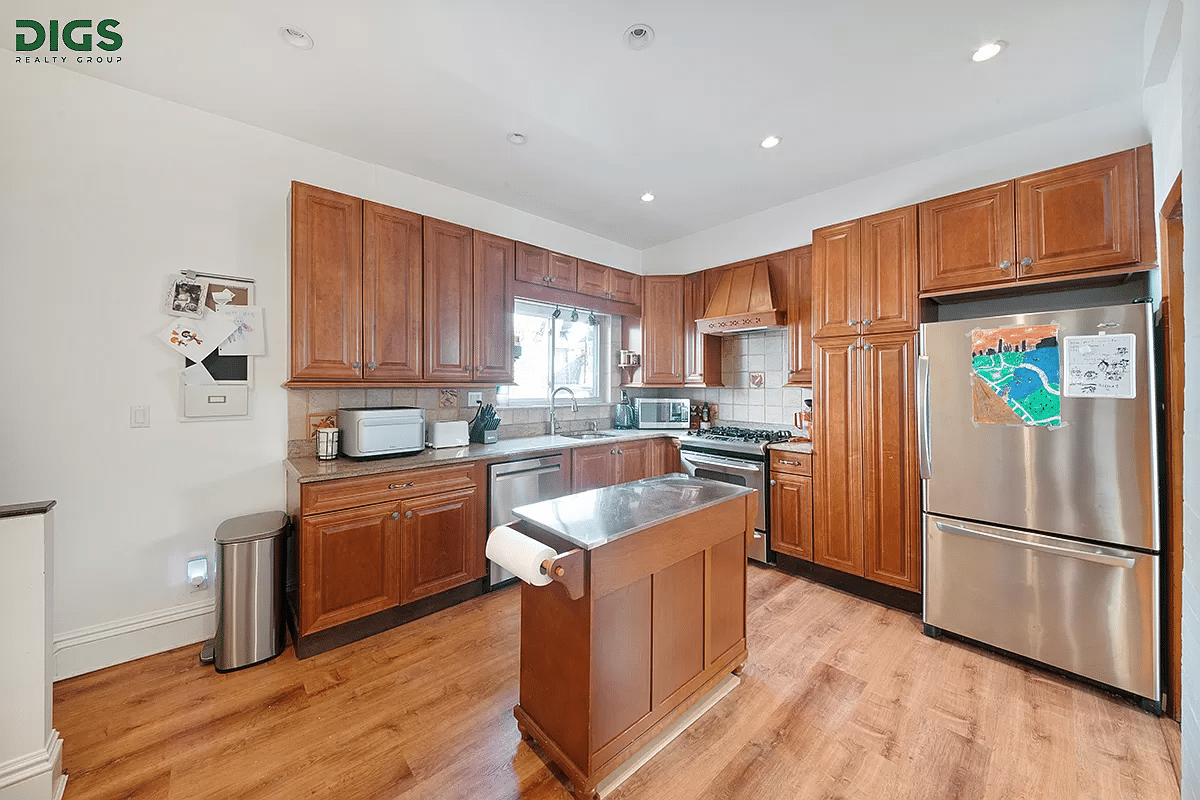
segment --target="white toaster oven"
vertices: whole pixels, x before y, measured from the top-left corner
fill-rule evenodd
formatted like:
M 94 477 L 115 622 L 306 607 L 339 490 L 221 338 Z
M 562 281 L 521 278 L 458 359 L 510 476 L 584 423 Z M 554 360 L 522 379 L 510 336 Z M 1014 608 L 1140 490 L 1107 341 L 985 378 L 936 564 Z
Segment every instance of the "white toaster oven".
M 414 453 L 425 449 L 425 409 L 412 407 L 396 406 L 369 408 L 339 408 L 338 413 L 338 425 L 340 429 L 340 448 L 343 455 L 353 458 L 363 458 Z

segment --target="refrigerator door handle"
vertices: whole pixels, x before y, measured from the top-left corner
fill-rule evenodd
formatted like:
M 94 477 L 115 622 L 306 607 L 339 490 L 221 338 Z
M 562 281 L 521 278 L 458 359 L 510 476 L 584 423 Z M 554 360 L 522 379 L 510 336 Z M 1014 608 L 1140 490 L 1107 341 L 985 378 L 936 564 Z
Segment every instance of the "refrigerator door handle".
M 929 394 L 929 357 L 925 355 L 919 355 L 917 363 L 917 383 L 916 392 L 918 427 L 918 449 L 920 477 L 924 479 L 932 478 L 930 443 Z
M 1137 562 L 1134 558 L 1082 551 L 1014 538 L 972 529 L 939 521 L 935 524 L 940 531 L 987 539 L 1029 549 L 1121 568 L 1132 569 Z

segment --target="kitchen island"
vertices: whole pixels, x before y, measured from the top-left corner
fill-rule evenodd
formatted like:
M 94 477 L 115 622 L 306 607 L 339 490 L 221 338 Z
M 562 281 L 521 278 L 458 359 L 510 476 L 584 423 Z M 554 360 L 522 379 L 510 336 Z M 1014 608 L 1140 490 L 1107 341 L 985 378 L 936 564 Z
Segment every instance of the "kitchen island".
M 573 600 L 562 582 L 540 587 L 522 583 L 520 694 L 514 713 L 523 738 L 535 740 L 573 783 L 576 798 L 595 798 L 597 784 L 620 767 L 732 672 L 739 673 L 746 658 L 746 543 L 753 534 L 758 506 L 753 489 L 673 474 L 593 490 L 514 509 L 520 531 L 563 553 L 578 548 L 585 555 L 583 596 Z

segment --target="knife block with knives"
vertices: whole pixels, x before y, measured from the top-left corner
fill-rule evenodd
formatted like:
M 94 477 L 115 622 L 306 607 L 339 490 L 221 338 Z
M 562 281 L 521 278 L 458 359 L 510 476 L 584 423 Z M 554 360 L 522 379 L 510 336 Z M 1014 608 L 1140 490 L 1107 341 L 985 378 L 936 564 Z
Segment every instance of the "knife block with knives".
M 480 403 L 476 413 L 469 426 L 469 441 L 473 443 L 489 444 L 498 442 L 498 434 L 497 430 L 501 422 L 501 418 L 497 416 L 494 406 L 490 403 L 486 405 Z

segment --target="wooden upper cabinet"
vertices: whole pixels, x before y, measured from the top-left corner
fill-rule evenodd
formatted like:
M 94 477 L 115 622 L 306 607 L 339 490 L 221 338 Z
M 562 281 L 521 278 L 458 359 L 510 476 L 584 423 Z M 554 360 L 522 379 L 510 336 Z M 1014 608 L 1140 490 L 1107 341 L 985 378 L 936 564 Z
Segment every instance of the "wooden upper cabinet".
M 513 348 L 514 335 L 513 322 L 513 294 L 509 276 L 513 274 L 516 245 L 512 240 L 478 231 L 474 233 L 474 272 L 473 276 L 474 314 L 473 336 L 474 361 L 473 380 L 497 383 L 512 381 L 514 365 Z
M 1018 275 L 1022 277 L 1037 277 L 1105 268 L 1139 262 L 1138 172 L 1134 149 L 1021 178 L 1016 181 Z
M 695 321 L 703 317 L 706 305 L 704 273 L 692 273 L 683 276 L 683 308 L 682 331 L 684 346 L 684 371 L 686 384 L 721 386 L 721 342 L 719 337 L 699 334 Z
M 546 249 L 524 243 L 517 243 L 516 248 L 514 277 L 518 281 L 537 284 L 547 284 L 549 280 L 549 264 L 550 254 Z
M 861 275 L 859 267 L 861 236 L 859 224 L 856 220 L 813 231 L 812 258 L 812 334 L 814 339 L 859 334 L 861 290 Z
M 473 309 L 473 230 L 425 216 L 424 221 L 424 254 L 425 378 L 460 381 L 471 380 L 474 366 Z
M 642 296 L 642 277 L 634 274 L 580 259 L 577 263 L 576 284 L 573 288 L 580 293 L 629 304 L 638 304 Z
M 362 285 L 364 360 L 362 375 L 367 380 L 390 381 L 414 381 L 422 378 L 423 294 L 422 217 L 417 214 L 366 201 L 363 206 L 363 236 Z
M 683 280 L 681 276 L 646 276 L 643 286 L 644 297 L 642 323 L 642 382 L 646 384 L 669 385 L 683 385 L 683 339 L 681 335 L 683 320 Z
M 610 298 L 617 302 L 632 304 L 640 304 L 643 294 L 643 278 L 638 275 L 610 267 L 609 274 Z
M 576 292 L 578 261 L 575 257 L 551 252 L 549 256 L 549 261 L 547 271 L 547 283 L 555 288 Z
M 788 278 L 785 285 L 787 294 L 788 370 L 786 383 L 790 385 L 810 385 L 812 380 L 812 246 L 806 246 L 792 251 L 788 266 Z
M 1008 181 L 919 204 L 920 288 L 922 292 L 983 286 L 1016 277 L 1013 182 Z
M 861 410 L 861 365 L 858 337 L 815 340 L 813 446 L 813 559 L 816 563 L 856 575 L 863 576 L 863 517 L 862 508 L 863 452 Z
M 859 220 L 860 230 L 861 302 L 859 307 L 863 334 L 874 334 L 898 331 L 915 331 L 918 327 L 918 269 L 917 206 L 909 206 Z
M 576 290 L 580 293 L 598 297 L 609 297 L 609 291 L 608 276 L 609 268 L 595 263 L 579 260 L 577 266 L 577 279 Z
M 914 378 L 917 353 L 917 333 L 900 333 L 868 337 L 860 355 L 862 360 L 863 496 L 864 577 L 913 591 L 920 591 L 920 496 L 917 448 Z
M 359 198 L 299 183 L 292 182 L 291 247 L 291 379 L 322 381 L 358 381 L 361 377 L 362 347 L 362 282 L 363 204 Z

